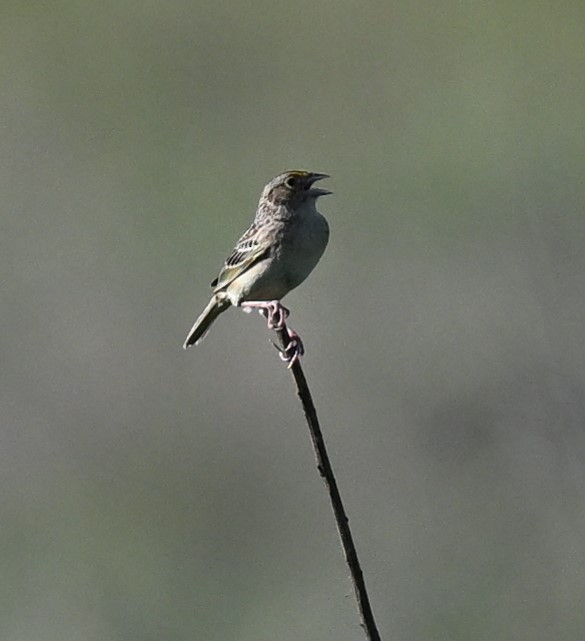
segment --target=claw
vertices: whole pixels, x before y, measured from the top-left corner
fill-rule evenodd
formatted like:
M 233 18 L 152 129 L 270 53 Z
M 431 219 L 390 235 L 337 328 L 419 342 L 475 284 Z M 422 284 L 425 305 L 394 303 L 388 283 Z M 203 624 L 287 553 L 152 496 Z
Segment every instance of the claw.
M 285 351 L 282 347 L 275 343 L 274 341 L 270 340 L 271 345 L 279 352 L 279 356 L 284 360 L 286 360 L 286 357 L 284 357 Z
M 299 360 L 301 354 L 296 349 L 292 356 L 288 362 L 288 364 L 287 369 L 291 369 L 295 363 L 295 362 Z
M 270 341 L 273 346 L 278 352 L 279 358 L 284 362 L 289 363 L 288 368 L 289 370 L 293 363 L 296 358 L 296 353 L 291 357 L 287 355 L 287 351 L 272 341 Z
M 279 353 L 281 360 L 288 363 L 288 369 L 291 369 L 295 362 L 299 360 L 301 356 L 303 356 L 305 352 L 303 344 L 299 336 L 295 331 L 285 327 L 289 338 L 286 348 L 283 348 L 272 341 L 270 341 L 275 348 Z
M 287 328 L 287 331 L 289 335 L 289 342 L 286 349 L 286 354 L 288 357 L 290 352 L 288 369 L 291 369 L 295 362 L 299 360 L 301 356 L 305 354 L 304 346 L 300 338 L 296 332 Z

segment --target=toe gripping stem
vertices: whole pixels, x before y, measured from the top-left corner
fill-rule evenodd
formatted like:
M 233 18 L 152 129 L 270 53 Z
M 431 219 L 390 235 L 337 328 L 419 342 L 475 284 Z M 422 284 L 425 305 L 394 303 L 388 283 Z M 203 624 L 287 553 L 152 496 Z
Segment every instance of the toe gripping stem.
M 282 360 L 288 363 L 289 370 L 294 364 L 305 352 L 303 344 L 298 334 L 293 330 L 287 327 L 286 320 L 291 312 L 277 300 L 272 301 L 247 301 L 242 304 L 242 309 L 247 312 L 257 309 L 262 316 L 266 319 L 268 328 L 280 333 L 288 338 L 286 345 L 282 347 L 271 341 L 274 347 L 277 349 Z
M 293 330 L 284 325 L 284 327 L 280 328 L 285 333 L 288 338 L 288 342 L 284 348 L 271 341 L 272 345 L 278 350 L 280 358 L 284 361 L 288 363 L 288 369 L 291 369 L 296 361 L 298 361 L 300 357 L 304 355 L 305 351 L 302 341 L 299 335 Z

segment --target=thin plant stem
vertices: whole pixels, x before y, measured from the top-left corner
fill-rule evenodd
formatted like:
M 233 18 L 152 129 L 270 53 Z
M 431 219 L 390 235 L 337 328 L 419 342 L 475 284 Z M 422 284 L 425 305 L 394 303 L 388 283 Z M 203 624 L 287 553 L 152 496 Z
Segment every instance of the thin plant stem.
M 362 625 L 367 637 L 368 641 L 382 641 L 375 622 L 363 574 L 350 528 L 348 518 L 340 494 L 337 483 L 329 458 L 310 390 L 299 359 L 297 359 L 290 368 L 297 387 L 297 393 L 301 401 L 308 426 L 314 450 L 318 470 L 325 483 L 328 490 L 337 527 L 348 568 L 350 572 Z M 282 328 L 275 330 L 281 347 L 284 351 L 289 343 L 289 338 L 286 326 Z

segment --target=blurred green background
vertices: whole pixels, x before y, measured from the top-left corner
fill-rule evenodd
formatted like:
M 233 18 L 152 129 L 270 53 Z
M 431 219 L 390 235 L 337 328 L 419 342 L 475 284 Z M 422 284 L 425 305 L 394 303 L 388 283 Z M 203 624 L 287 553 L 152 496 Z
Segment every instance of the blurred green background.
M 184 335 L 207 301 L 209 283 L 252 215 L 263 183 L 282 170 L 300 167 L 329 173 L 335 195 L 320 202 L 332 228 L 331 245 L 314 275 L 286 300 L 308 352 L 304 361 L 356 539 L 382 637 L 404 641 L 574 641 L 585 638 L 585 371 L 583 357 L 585 314 L 584 114 L 585 10 L 582 2 L 340 1 L 280 2 L 25 2 L 12 0 L 0 8 L 0 202 L 2 289 L 0 493 L 0 638 L 4 641 L 244 641 L 351 640 L 363 638 L 325 490 L 320 481 L 290 376 L 275 355 L 263 319 L 232 310 L 221 318 L 202 347 L 183 353 Z

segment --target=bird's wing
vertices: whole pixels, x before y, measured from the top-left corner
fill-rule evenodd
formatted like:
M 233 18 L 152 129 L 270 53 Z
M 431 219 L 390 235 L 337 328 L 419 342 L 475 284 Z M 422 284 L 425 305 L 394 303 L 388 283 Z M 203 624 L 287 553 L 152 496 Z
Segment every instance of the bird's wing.
M 226 260 L 224 266 L 219 275 L 211 284 L 215 291 L 225 288 L 230 283 L 267 255 L 270 250 L 272 244 L 268 229 L 256 226 L 254 223 L 242 236 L 236 244 L 232 252 Z

